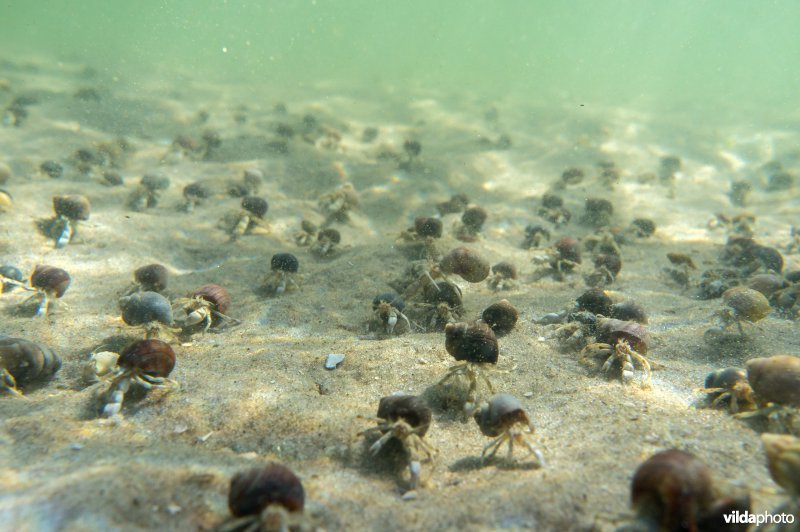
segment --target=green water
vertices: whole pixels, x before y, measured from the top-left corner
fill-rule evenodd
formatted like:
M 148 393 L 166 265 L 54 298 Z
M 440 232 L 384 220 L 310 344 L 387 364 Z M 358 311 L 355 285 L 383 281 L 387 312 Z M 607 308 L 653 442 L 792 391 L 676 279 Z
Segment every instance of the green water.
M 759 108 L 777 113 L 794 110 L 800 101 L 800 40 L 797 36 L 800 1 L 697 0 L 653 2 L 635 0 L 609 1 L 369 0 L 242 0 L 34 1 L 11 0 L 0 3 L 0 44 L 6 54 L 32 51 L 60 58 L 83 60 L 106 72 L 146 72 L 152 64 L 180 79 L 187 72 L 200 73 L 212 80 L 265 82 L 289 88 L 322 80 L 345 80 L 359 86 L 377 84 L 458 92 L 470 91 L 493 96 L 508 94 L 526 95 L 533 99 L 557 95 L 577 102 L 696 104 L 701 108 L 742 106 Z

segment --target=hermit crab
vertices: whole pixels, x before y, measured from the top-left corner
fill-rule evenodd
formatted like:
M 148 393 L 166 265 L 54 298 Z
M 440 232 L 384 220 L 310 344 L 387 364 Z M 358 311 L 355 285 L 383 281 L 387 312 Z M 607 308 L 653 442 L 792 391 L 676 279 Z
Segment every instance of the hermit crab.
M 453 378 L 465 377 L 469 385 L 466 401 L 463 407 L 465 414 L 469 415 L 474 411 L 478 398 L 478 378 L 482 379 L 491 393 L 495 391 L 489 377 L 481 370 L 488 364 L 496 364 L 499 356 L 499 349 L 495 334 L 487 324 L 481 322 L 469 323 L 449 323 L 445 328 L 445 346 L 447 351 L 458 363 L 450 367 L 447 372 L 438 382 L 440 386 Z
M 622 382 L 632 380 L 635 364 L 639 365 L 642 369 L 643 373 L 641 384 L 643 388 L 649 387 L 651 382 L 651 365 L 645 357 L 651 339 L 645 326 L 633 321 L 625 321 L 608 318 L 597 318 L 595 338 L 598 342 L 587 345 L 582 351 L 582 360 L 587 361 L 598 358 L 605 358 L 602 367 L 603 373 L 608 373 L 614 368 L 618 369 Z
M 17 387 L 51 378 L 61 367 L 61 358 L 49 348 L 22 338 L 0 337 L 0 389 L 21 397 L 22 394 Z
M 137 340 L 126 347 L 120 352 L 114 367 L 97 366 L 98 373 L 97 378 L 110 383 L 105 404 L 102 410 L 102 417 L 108 418 L 114 416 L 120 412 L 125 394 L 133 382 L 147 389 L 156 388 L 163 388 L 169 391 L 179 387 L 177 382 L 168 378 L 174 368 L 176 360 L 175 354 L 171 346 L 165 342 L 155 339 Z
M 67 290 L 71 282 L 71 276 L 63 269 L 47 265 L 40 265 L 36 266 L 30 277 L 29 284 L 0 274 L 0 281 L 4 286 L 18 286 L 27 291 L 37 292 L 31 297 L 38 297 L 39 301 L 35 315 L 41 317 L 47 314 L 51 300 L 61 298 Z
M 408 456 L 408 468 L 410 475 L 410 488 L 414 489 L 419 485 L 422 462 L 432 463 L 437 451 L 423 439 L 430 427 L 432 418 L 432 411 L 419 397 L 411 395 L 391 395 L 380 399 L 377 414 L 378 425 L 359 433 L 366 437 L 380 435 L 370 446 L 369 451 L 372 455 L 377 455 L 391 439 L 397 440 L 402 446 Z
M 508 461 L 512 458 L 515 444 L 525 447 L 529 452 L 526 457 L 535 456 L 534 466 L 539 467 L 544 466 L 544 459 L 542 453 L 532 445 L 526 436 L 533 433 L 535 429 L 527 414 L 517 399 L 509 394 L 497 394 L 490 398 L 487 404 L 475 411 L 473 416 L 482 433 L 486 436 L 496 438 L 484 447 L 481 457 L 483 463 L 492 458 L 504 443 L 508 443 Z

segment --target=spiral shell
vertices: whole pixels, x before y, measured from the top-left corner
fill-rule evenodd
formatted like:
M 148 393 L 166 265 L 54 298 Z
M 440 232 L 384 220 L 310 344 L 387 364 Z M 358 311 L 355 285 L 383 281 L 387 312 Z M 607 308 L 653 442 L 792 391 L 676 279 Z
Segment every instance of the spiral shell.
M 163 296 L 156 292 L 145 291 L 133 294 L 120 299 L 120 305 L 122 308 L 122 318 L 125 323 L 132 326 L 141 325 L 152 322 L 158 322 L 168 325 L 172 325 L 173 319 L 172 308 L 170 302 Z
M 281 464 L 271 463 L 264 467 L 250 469 L 236 474 L 231 480 L 228 501 L 231 514 L 236 517 L 256 516 L 262 513 L 268 506 L 276 504 L 281 506 L 289 512 L 303 512 L 305 497 L 304 489 L 300 480 L 291 470 Z
M 89 201 L 85 196 L 79 195 L 55 195 L 52 200 L 55 213 L 60 216 L 73 220 L 88 220 L 90 216 L 91 206 Z
M 485 436 L 492 437 L 497 437 L 514 425 L 520 423 L 530 426 L 530 421 L 526 413 L 517 399 L 511 395 L 507 394 L 497 394 L 490 398 L 487 406 L 476 411 L 473 416 L 481 431 Z
M 411 395 L 392 395 L 381 398 L 378 406 L 377 417 L 392 422 L 403 420 L 411 427 L 418 430 L 417 434 L 421 437 L 426 434 L 430 426 L 432 418 L 432 411 L 419 397 Z
M 647 353 L 650 341 L 650 336 L 645 326 L 639 323 L 632 321 L 625 321 L 608 318 L 599 318 L 597 322 L 596 338 L 598 342 L 606 343 L 612 346 L 623 340 L 627 342 L 631 348 L 643 355 Z
M 755 358 L 746 362 L 748 380 L 754 392 L 763 400 L 783 405 L 800 406 L 800 357 L 788 355 L 776 355 L 766 358 Z
M 174 368 L 176 361 L 176 357 L 174 351 L 168 343 L 156 339 L 138 340 L 124 348 L 120 353 L 117 364 L 120 368 L 155 377 L 168 377 Z
M 511 332 L 516 324 L 518 319 L 519 314 L 516 308 L 508 301 L 504 299 L 495 303 L 484 309 L 481 315 L 481 319 L 489 326 L 496 335 L 502 336 Z
M 25 339 L 7 337 L 0 339 L 0 368 L 5 369 L 15 380 L 18 385 L 23 385 L 28 383 L 51 378 L 61 367 L 61 358 L 54 352 L 48 348 Z
M 34 270 L 31 276 L 31 286 L 41 290 L 51 296 L 58 298 L 62 297 L 69 287 L 71 280 L 70 276 L 65 270 L 55 267 L 47 265 L 37 265 Z
M 147 291 L 159 292 L 166 289 L 169 275 L 166 267 L 157 263 L 153 263 L 139 268 L 134 271 L 134 278 L 136 282 L 142 285 L 143 289 Z
M 736 318 L 754 322 L 759 321 L 770 314 L 771 308 L 767 299 L 761 292 L 754 289 L 738 286 L 724 292 L 722 297 L 726 305 L 732 309 Z
M 461 323 L 448 323 L 445 328 L 445 345 L 447 352 L 458 361 L 465 361 L 475 363 L 489 363 L 496 364 L 499 356 L 499 349 L 495 334 L 487 324 L 478 322 L 473 324 Z
M 459 247 L 452 250 L 441 259 L 440 266 L 441 270 L 447 274 L 453 273 L 458 275 L 468 282 L 475 283 L 483 281 L 489 274 L 490 268 L 489 263 L 476 252 L 464 247 Z
M 210 303 L 214 306 L 214 310 L 222 314 L 226 314 L 231 304 L 231 298 L 229 292 L 222 286 L 214 284 L 207 284 L 198 288 L 192 292 L 191 297 L 196 298 L 200 298 Z

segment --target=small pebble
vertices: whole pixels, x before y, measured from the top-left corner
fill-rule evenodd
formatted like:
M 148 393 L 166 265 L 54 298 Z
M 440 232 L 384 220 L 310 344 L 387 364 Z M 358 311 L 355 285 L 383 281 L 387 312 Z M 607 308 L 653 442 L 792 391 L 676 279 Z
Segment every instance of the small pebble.
M 405 501 L 409 501 L 417 499 L 418 495 L 417 491 L 413 490 L 409 490 L 402 495 L 401 499 Z
M 535 394 L 531 391 L 527 391 L 529 392 L 525 392 L 524 395 L 525 398 L 530 398 Z
M 174 504 L 171 504 L 166 506 L 165 510 L 168 514 L 173 515 L 174 515 L 178 513 L 183 509 L 179 506 Z
M 335 369 L 345 360 L 345 356 L 341 354 L 332 353 L 327 355 L 325 362 L 325 368 L 329 370 Z

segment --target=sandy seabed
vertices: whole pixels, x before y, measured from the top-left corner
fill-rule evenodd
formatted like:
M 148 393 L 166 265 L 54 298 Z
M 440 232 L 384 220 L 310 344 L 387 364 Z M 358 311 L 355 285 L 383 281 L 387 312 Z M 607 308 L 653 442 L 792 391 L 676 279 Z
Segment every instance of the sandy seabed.
M 30 58 L 0 62 L 0 107 L 22 94 L 32 98 L 21 126 L 0 126 L 0 157 L 13 171 L 4 187 L 15 204 L 0 216 L 0 261 L 30 272 L 37 263 L 67 269 L 73 283 L 46 318 L 34 319 L 19 306 L 25 295 L 17 291 L 0 296 L 0 333 L 44 343 L 62 356 L 64 366 L 52 381 L 26 390 L 28 400 L 0 396 L 0 527 L 12 530 L 211 530 L 228 519 L 227 487 L 234 472 L 273 460 L 291 467 L 304 482 L 310 523 L 329 530 L 506 529 L 612 530 L 631 517 L 628 486 L 635 467 L 658 450 L 675 447 L 694 453 L 711 467 L 721 490 L 750 491 L 754 512 L 774 508 L 785 498 L 767 473 L 757 426 L 733 419 L 724 410 L 697 409 L 706 373 L 762 355 L 800 352 L 797 323 L 773 315 L 748 328 L 750 339 L 742 349 L 720 349 L 703 341 L 723 302 L 698 299 L 696 287 L 679 288 L 664 273 L 667 252 L 687 252 L 702 271 L 717 264 L 728 233 L 708 224 L 716 212 L 738 214 L 727 195 L 733 178 L 754 184 L 746 208 L 756 216 L 755 239 L 784 250 L 800 209 L 796 192 L 767 192 L 759 168 L 773 159 L 796 171 L 800 154 L 797 129 L 693 123 L 690 113 L 664 118 L 630 110 L 552 103 L 497 101 L 463 95 L 407 93 L 398 88 L 376 86 L 355 91 L 324 83 L 292 92 L 242 86 L 218 86 L 188 78 L 174 85 L 145 79 L 108 79 L 80 65 Z M 366 457 L 360 432 L 372 425 L 379 399 L 396 391 L 426 395 L 452 363 L 441 332 L 416 332 L 379 340 L 365 332 L 373 297 L 387 291 L 410 263 L 396 240 L 418 215 L 435 216 L 436 204 L 461 191 L 490 214 L 478 241 L 466 245 L 453 238 L 460 214 L 444 215 L 445 236 L 436 244 L 442 252 L 463 244 L 478 251 L 492 263 L 511 260 L 521 273 L 515 288 L 497 294 L 485 283 L 462 283 L 466 319 L 477 319 L 485 306 L 505 297 L 521 312 L 515 331 L 501 339 L 495 389 L 518 396 L 537 429 L 531 439 L 544 453 L 547 466 L 538 469 L 497 461 L 481 466 L 479 456 L 488 439 L 456 410 L 434 408 L 434 422 L 425 440 L 438 449 L 437 462 L 425 470 L 426 485 L 406 501 L 403 473 Z M 610 198 L 614 206 L 613 223 L 624 228 L 641 216 L 656 221 L 656 234 L 623 245 L 623 270 L 609 288 L 641 303 L 648 311 L 653 342 L 648 357 L 658 364 L 650 391 L 604 378 L 580 363 L 580 354 L 559 349 L 552 326 L 537 323 L 544 314 L 570 308 L 585 289 L 590 260 L 563 282 L 547 276 L 535 280 L 534 250 L 521 249 L 526 224 L 543 223 L 556 237 L 592 233 L 579 219 L 586 197 Z M 180 297 L 206 282 L 226 286 L 234 300 L 229 312 L 241 325 L 176 342 L 178 392 L 130 396 L 117 423 L 98 419 L 98 396 L 107 385 L 85 378 L 90 353 L 120 336 L 142 335 L 121 322 L 117 299 L 131 283 L 133 269 L 157 261 L 170 270 L 169 296 Z M 343 237 L 334 255 L 320 259 L 294 242 L 301 220 L 323 221 L 317 200 L 347 182 L 355 186 L 361 201 L 347 222 L 333 224 Z M 258 194 L 270 202 L 263 229 L 232 242 L 218 221 L 240 206 L 226 191 L 249 168 L 260 168 L 265 178 Z M 70 244 L 61 250 L 37 229 L 37 221 L 51 216 L 53 194 L 85 194 L 93 212 Z M 572 165 L 586 170 L 585 180 L 562 191 L 573 220 L 556 229 L 536 216 L 542 195 Z M 82 172 L 74 152 L 121 138 L 129 145 L 118 161 L 123 186 L 104 184 L 101 165 Z M 258 290 L 276 252 L 293 252 L 300 261 L 299 289 L 271 299 Z M 141 176 L 157 170 L 171 179 L 156 206 L 136 213 L 126 205 Z M 177 151 L 172 142 L 179 134 L 197 138 L 210 129 L 220 134 L 222 144 L 207 156 Z M 683 161 L 672 196 L 660 181 L 641 179 L 666 155 L 678 155 Z M 181 212 L 183 186 L 195 182 L 206 184 L 214 193 L 191 213 Z M 297 135 L 281 144 L 275 127 L 284 122 L 300 132 L 307 114 L 318 122 L 310 141 Z M 612 190 L 597 179 L 599 161 L 614 161 L 621 177 Z M 49 158 L 64 164 L 64 177 L 53 180 L 38 169 Z M 345 354 L 345 362 L 333 372 L 322 367 L 327 353 Z M 423 151 L 406 165 L 403 143 L 418 140 Z M 796 253 L 785 253 L 786 270 L 798 269 Z M 362 142 L 367 127 L 379 130 L 373 142 Z M 503 134 L 512 139 L 509 149 L 495 149 Z

